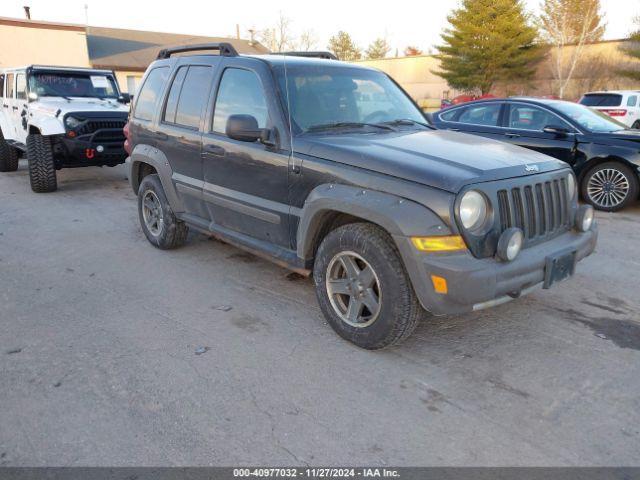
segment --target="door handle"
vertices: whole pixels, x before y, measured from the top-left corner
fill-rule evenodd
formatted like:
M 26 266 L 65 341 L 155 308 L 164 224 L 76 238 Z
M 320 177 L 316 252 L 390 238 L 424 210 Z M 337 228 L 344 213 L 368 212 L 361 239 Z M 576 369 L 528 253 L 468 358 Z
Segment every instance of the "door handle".
M 19 107 L 15 106 L 14 106 L 11 108 L 15 111 L 17 111 Z
M 203 153 L 208 154 L 219 156 L 223 156 L 227 152 L 224 148 L 217 145 L 209 144 L 207 144 L 203 146 Z
M 505 136 L 509 138 L 519 138 L 520 136 L 519 134 L 515 133 L 506 133 Z
M 3 104 L 4 109 L 5 108 L 8 108 L 10 106 L 7 104 Z

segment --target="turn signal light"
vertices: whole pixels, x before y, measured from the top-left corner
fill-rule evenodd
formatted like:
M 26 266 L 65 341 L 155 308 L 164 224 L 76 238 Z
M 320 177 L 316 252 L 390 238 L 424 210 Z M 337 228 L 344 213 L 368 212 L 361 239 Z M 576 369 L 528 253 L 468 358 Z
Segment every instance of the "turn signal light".
M 467 248 L 463 238 L 459 235 L 452 235 L 448 236 L 415 237 L 411 238 L 414 247 L 417 249 L 424 252 L 437 252 L 456 251 L 463 250 Z
M 447 294 L 448 292 L 448 287 L 446 279 L 442 277 L 434 275 L 431 275 L 431 278 L 434 289 L 436 293 L 441 294 Z

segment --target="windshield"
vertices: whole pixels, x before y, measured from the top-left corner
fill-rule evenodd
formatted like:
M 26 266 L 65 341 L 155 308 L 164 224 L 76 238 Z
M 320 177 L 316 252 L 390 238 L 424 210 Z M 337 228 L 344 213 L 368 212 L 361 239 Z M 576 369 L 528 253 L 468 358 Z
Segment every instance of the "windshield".
M 29 91 L 35 93 L 39 96 L 82 97 L 117 98 L 118 92 L 115 81 L 112 75 L 90 72 L 63 72 L 35 71 L 30 74 L 29 79 Z
M 357 68 L 310 65 L 293 65 L 286 68 L 286 79 L 284 65 L 276 69 L 280 89 L 284 99 L 288 88 L 289 109 L 294 130 L 300 133 L 335 127 L 378 127 L 386 123 L 420 127 L 427 122 L 421 112 L 398 86 L 383 73 Z M 392 128 L 381 128 L 380 130 L 392 130 Z
M 568 116 L 582 127 L 592 132 L 599 132 L 604 133 L 622 130 L 627 128 L 625 125 L 598 111 L 587 107 L 583 105 L 566 102 L 559 102 L 554 105 L 556 109 Z

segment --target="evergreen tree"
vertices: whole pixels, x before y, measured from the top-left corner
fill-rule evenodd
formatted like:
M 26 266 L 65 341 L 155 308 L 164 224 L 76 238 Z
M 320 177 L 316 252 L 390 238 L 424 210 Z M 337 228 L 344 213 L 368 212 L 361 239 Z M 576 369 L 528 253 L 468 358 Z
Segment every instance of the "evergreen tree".
M 357 47 L 351 38 L 349 34 L 343 31 L 339 31 L 337 34 L 329 39 L 328 49 L 332 52 L 341 60 L 348 61 L 352 61 L 360 59 L 362 55 L 360 48 Z
M 366 58 L 371 59 L 378 59 L 385 58 L 391 49 L 387 42 L 385 38 L 378 38 L 370 44 L 365 53 Z
M 441 63 L 440 71 L 434 72 L 446 80 L 452 88 L 467 91 L 479 90 L 484 94 L 488 93 L 497 81 L 526 81 L 531 79 L 535 71 L 535 64 L 542 59 L 544 54 L 541 47 L 537 42 L 538 32 L 530 23 L 521 0 L 463 0 L 460 8 L 453 11 L 448 17 L 450 25 L 442 35 L 443 45 L 437 47 L 439 59 Z

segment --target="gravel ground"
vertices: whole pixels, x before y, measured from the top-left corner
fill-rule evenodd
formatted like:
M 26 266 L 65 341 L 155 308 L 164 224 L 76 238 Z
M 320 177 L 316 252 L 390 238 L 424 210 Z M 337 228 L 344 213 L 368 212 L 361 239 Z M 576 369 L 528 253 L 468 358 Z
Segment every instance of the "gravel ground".
M 579 264 L 577 275 L 569 281 L 483 313 L 426 320 L 405 344 L 382 352 L 365 352 L 340 339 L 325 322 L 317 306 L 311 282 L 224 243 L 191 233 L 187 246 L 169 253 L 150 247 L 139 226 L 134 196 L 126 181 L 123 167 L 59 171 L 59 191 L 50 195 L 31 193 L 24 161 L 18 171 L 0 177 L 0 465 L 22 466 L 221 465 L 568 465 L 640 465 L 640 307 L 639 284 L 640 206 L 615 214 L 598 214 L 601 235 L 596 254 Z

